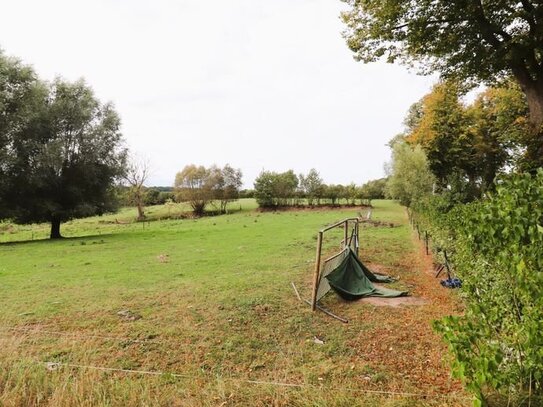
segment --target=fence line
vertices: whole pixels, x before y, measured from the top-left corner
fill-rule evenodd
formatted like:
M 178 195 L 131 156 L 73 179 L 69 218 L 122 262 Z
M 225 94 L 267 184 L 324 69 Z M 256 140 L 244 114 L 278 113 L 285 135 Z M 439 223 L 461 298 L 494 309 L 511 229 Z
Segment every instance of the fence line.
M 366 389 L 358 389 L 347 387 L 330 387 L 308 383 L 295 383 L 275 381 L 255 380 L 232 377 L 220 377 L 221 380 L 258 385 L 266 385 L 279 387 L 296 388 L 314 388 L 329 391 L 337 391 L 352 392 L 381 395 L 410 397 L 425 398 L 445 398 L 449 395 L 422 393 L 404 392 Z M 137 375 L 161 376 L 164 375 L 177 378 L 198 378 L 198 375 L 183 374 L 171 372 L 144 370 L 126 369 L 110 367 L 77 364 L 58 362 L 51 362 L 31 361 L 32 364 L 45 367 L 47 370 L 54 371 L 60 368 L 67 368 L 91 370 Z M 114 340 L 138 343 L 166 343 L 171 341 L 141 340 L 115 336 L 87 335 L 74 334 L 66 332 L 10 327 L 0 327 L 0 331 L 10 332 L 11 331 L 28 333 L 33 334 L 44 334 L 70 336 L 76 339 L 80 338 Z M 212 377 L 204 376 L 205 380 Z
M 332 387 L 307 383 L 294 383 L 274 381 L 258 380 L 245 379 L 233 377 L 221 377 L 215 376 L 216 379 L 241 383 L 247 383 L 257 385 L 264 385 L 280 387 L 297 388 L 312 388 L 326 391 L 343 392 L 361 393 L 381 395 L 409 397 L 426 398 L 447 398 L 451 395 L 423 393 L 403 392 L 396 391 L 376 390 L 346 387 Z M 166 375 L 171 377 L 184 378 L 203 378 L 200 376 L 159 371 L 136 370 L 106 367 L 65 363 L 59 362 L 34 362 L 34 364 L 43 366 L 49 370 L 57 370 L 62 367 L 68 368 L 103 371 L 117 373 L 157 376 Z

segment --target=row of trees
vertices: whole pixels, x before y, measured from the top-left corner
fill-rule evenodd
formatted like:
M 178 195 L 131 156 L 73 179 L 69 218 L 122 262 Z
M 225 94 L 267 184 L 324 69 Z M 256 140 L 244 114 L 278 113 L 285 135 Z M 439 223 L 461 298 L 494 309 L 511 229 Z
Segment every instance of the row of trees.
M 182 171 L 178 172 L 176 175 L 174 184 L 177 200 L 181 202 L 188 202 L 191 206 L 195 214 L 199 216 L 203 215 L 207 206 L 211 203 L 218 202 L 218 211 L 221 213 L 226 213 L 227 204 L 239 198 L 239 194 L 242 184 L 242 173 L 240 169 L 235 169 L 228 164 L 221 168 L 214 165 L 208 168 L 191 164 L 184 167 Z
M 344 33 L 348 45 L 358 60 L 369 62 L 384 59 L 388 62 L 400 62 L 420 68 L 422 73 L 438 73 L 444 81 L 451 79 L 468 89 L 484 84 L 494 86 L 505 77 L 510 78 L 519 86 L 528 107 L 525 156 L 535 169 L 543 165 L 543 57 L 543 18 L 543 5 L 540 1 L 526 0 L 519 1 L 507 0 L 488 2 L 477 0 L 460 0 L 412 1 L 408 2 L 343 0 L 349 6 L 342 15 L 346 26 Z
M 92 89 L 81 80 L 73 83 L 58 79 L 48 83 L 39 79 L 33 69 L 0 52 L 0 218 L 11 218 L 20 223 L 51 222 L 51 238 L 61 238 L 60 223 L 72 218 L 104 213 L 115 209 L 117 203 L 114 185 L 125 173 L 127 153 L 120 130 L 120 120 L 112 104 L 100 102 L 94 95 Z
M 123 178 L 125 185 L 119 188 L 119 194 L 123 205 L 135 206 L 138 210 L 138 219 L 143 220 L 145 216 L 145 206 L 163 204 L 169 200 L 189 203 L 195 215 L 202 216 L 210 206 L 220 213 L 226 213 L 227 204 L 240 198 L 257 198 L 258 205 L 262 207 L 337 205 L 342 201 L 352 205 L 364 202 L 370 205 L 372 199 L 380 199 L 385 197 L 385 190 L 386 179 L 372 180 L 359 187 L 353 183 L 346 185 L 326 185 L 317 171 L 312 168 L 307 175 L 301 174 L 297 175 L 291 170 L 281 173 L 263 171 L 255 181 L 254 190 L 241 190 L 242 182 L 242 171 L 227 164 L 222 169 L 215 165 L 208 167 L 191 164 L 184 167 L 176 176 L 173 188 L 166 190 L 144 187 L 150 168 L 146 162 L 131 160 Z
M 537 165 L 527 153 L 530 140 L 527 136 L 528 109 L 525 97 L 516 84 L 507 80 L 499 87 L 488 88 L 477 96 L 472 104 L 467 105 L 462 102 L 459 86 L 451 82 L 439 82 L 431 92 L 411 107 L 405 121 L 406 131 L 391 141 L 393 155 L 389 193 L 407 205 L 429 192 L 441 193 L 449 197 L 452 203 L 474 201 L 495 188 L 495 177 L 511 170 L 534 169 Z
M 418 222 L 424 222 L 439 246 L 448 249 L 458 273 L 464 280 L 463 290 L 466 301 L 465 316 L 447 318 L 437 325 L 455 355 L 455 372 L 476 395 L 475 405 L 540 405 L 543 401 L 543 355 L 539 350 L 543 348 L 541 286 L 541 249 L 543 216 L 540 203 L 543 199 L 543 53 L 543 2 L 531 0 L 514 1 L 446 0 L 424 1 L 373 1 L 343 0 L 348 6 L 342 17 L 346 25 L 345 37 L 356 58 L 365 62 L 385 59 L 389 62 L 399 61 L 420 68 L 423 73 L 437 72 L 443 82 L 410 110 L 405 133 L 392 142 L 393 158 L 387 191 L 412 208 Z M 490 86 L 472 105 L 464 106 L 458 96 L 466 90 L 483 84 Z
M 540 292 L 541 249 L 531 249 L 541 245 L 543 217 L 539 202 L 543 201 L 543 170 L 534 170 L 538 165 L 528 153 L 531 140 L 528 124 L 528 111 L 525 97 L 515 84 L 509 81 L 498 87 L 488 88 L 467 105 L 461 102 L 459 87 L 452 82 L 442 82 L 411 108 L 406 119 L 406 131 L 392 140 L 392 158 L 386 192 L 410 208 L 417 225 L 430 233 L 436 248 L 447 251 L 455 271 L 462 280 L 467 302 L 465 315 L 461 317 L 448 317 L 436 323 L 436 327 L 443 335 L 456 357 L 455 372 L 477 396 L 477 403 L 492 405 L 491 400 L 519 406 L 522 399 L 533 401 L 534 405 L 543 401 L 543 381 L 539 373 L 543 368 L 543 357 L 531 349 L 543 347 L 543 334 L 536 328 L 543 317 Z
M 311 169 L 307 175 L 301 174 L 297 175 L 291 170 L 282 173 L 263 171 L 256 179 L 254 185 L 254 195 L 260 207 L 268 208 L 307 205 L 311 206 L 325 204 L 337 205 L 342 200 L 354 205 L 359 201 L 365 200 L 367 204 L 371 204 L 371 200 L 383 198 L 384 194 L 385 179 L 371 181 L 359 187 L 353 183 L 346 186 L 342 185 L 325 184 L 316 169 Z

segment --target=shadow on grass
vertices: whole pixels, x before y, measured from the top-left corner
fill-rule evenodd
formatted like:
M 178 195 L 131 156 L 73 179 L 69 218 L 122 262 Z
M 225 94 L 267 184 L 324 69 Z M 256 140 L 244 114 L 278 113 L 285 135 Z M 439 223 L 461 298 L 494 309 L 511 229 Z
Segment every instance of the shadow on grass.
M 119 235 L 119 233 L 110 233 L 97 234 L 80 236 L 68 237 L 63 237 L 59 239 L 49 239 L 51 238 L 28 240 L 13 241 L 5 242 L 0 242 L 0 247 L 5 246 L 10 246 L 30 244 L 46 244 L 58 242 L 72 242 L 83 241 L 89 239 L 102 239 L 106 237 L 110 237 L 114 235 Z

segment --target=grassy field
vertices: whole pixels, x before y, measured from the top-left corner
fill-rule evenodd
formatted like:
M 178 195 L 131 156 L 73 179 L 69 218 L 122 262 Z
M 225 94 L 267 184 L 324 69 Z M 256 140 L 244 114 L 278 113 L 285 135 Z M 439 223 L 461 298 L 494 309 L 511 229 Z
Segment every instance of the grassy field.
M 0 230 L 0 340 L 0 406 L 58 405 L 119 406 L 137 405 L 222 406 L 238 405 L 257 406 L 458 406 L 470 404 L 458 383 L 450 379 L 443 345 L 428 326 L 431 320 L 458 310 L 458 302 L 427 273 L 431 265 L 413 239 L 402 208 L 390 201 L 375 201 L 372 218 L 395 222 L 399 227 L 368 227 L 361 230 L 361 258 L 375 269 L 401 278 L 392 286 L 410 291 L 427 302 L 422 306 L 378 307 L 365 302 L 347 303 L 330 294 L 324 301 L 327 307 L 351 321 L 345 325 L 320 313 L 313 313 L 296 298 L 289 283 L 295 282 L 304 297 L 309 297 L 317 230 L 335 221 L 357 215 L 357 209 L 256 212 L 252 199 L 232 204 L 233 214 L 197 219 L 168 219 L 183 208 L 152 207 L 147 210 L 153 222 L 131 223 L 136 212 L 126 209 L 115 215 L 77 220 L 62 226 L 65 239 L 59 241 L 37 240 L 48 235 L 48 225 L 17 226 L 4 224 Z M 340 237 L 339 231 L 325 240 L 325 253 L 336 251 Z M 323 344 L 315 343 L 314 337 L 324 340 Z M 128 310 L 128 317 L 117 314 Z

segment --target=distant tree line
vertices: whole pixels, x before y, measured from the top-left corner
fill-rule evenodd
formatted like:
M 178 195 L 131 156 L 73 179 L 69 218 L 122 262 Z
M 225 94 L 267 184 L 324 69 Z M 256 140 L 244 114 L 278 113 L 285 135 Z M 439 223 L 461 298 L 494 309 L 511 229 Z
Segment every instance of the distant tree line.
M 193 213 L 197 216 L 201 216 L 211 211 L 220 214 L 227 213 L 227 204 L 241 198 L 251 198 L 255 193 L 251 190 L 241 191 L 242 181 L 242 173 L 240 169 L 236 169 L 227 164 L 221 168 L 215 165 L 208 167 L 191 164 L 187 165 L 176 175 L 173 187 L 160 186 L 156 187 L 148 187 L 144 185 L 146 178 L 145 166 L 134 165 L 134 161 L 128 165 L 124 178 L 125 182 L 117 187 L 117 193 L 122 206 L 133 206 L 137 208 L 139 221 L 145 218 L 144 212 L 146 206 L 166 204 L 170 202 L 186 202 L 191 206 Z
M 310 206 L 308 207 L 327 205 L 337 206 L 342 203 L 348 205 L 366 204 L 371 206 L 371 200 L 384 198 L 384 190 L 386 179 L 372 180 L 359 187 L 353 183 L 347 185 L 325 184 L 316 169 L 311 169 L 306 175 L 302 174 L 297 175 L 291 170 L 281 173 L 269 171 L 262 171 L 255 181 L 253 195 L 256 199 L 259 206 L 263 208 L 275 208 L 293 206 Z
M 543 316 L 541 301 L 541 282 L 543 231 L 543 170 L 540 166 L 541 157 L 533 155 L 533 134 L 530 129 L 528 104 L 525 95 L 514 81 L 505 81 L 478 94 L 472 103 L 463 103 L 461 86 L 451 81 L 438 83 L 432 91 L 412 106 L 407 116 L 405 132 L 391 140 L 392 160 L 389 166 L 389 180 L 386 187 L 387 194 L 409 207 L 412 221 L 419 231 L 427 233 L 436 258 L 444 261 L 447 252 L 447 263 L 461 280 L 466 310 L 463 316 L 445 317 L 434 325 L 448 343 L 455 358 L 454 371 L 477 396 L 479 405 L 543 405 L 543 353 L 532 351 L 543 347 L 543 332 L 539 329 Z
M 209 205 L 214 206 L 217 212 L 222 213 L 226 213 L 228 203 L 239 199 L 239 195 L 242 184 L 242 173 L 240 169 L 236 169 L 227 164 L 221 168 L 215 165 L 210 167 L 198 166 L 191 164 L 184 167 L 181 171 L 176 174 L 174 185 L 174 194 L 178 202 L 188 202 L 196 216 L 202 216 Z
M 525 153 L 529 150 L 528 144 L 532 141 L 528 127 L 528 108 L 525 96 L 514 82 L 506 81 L 499 86 L 489 88 L 477 95 L 471 104 L 463 104 L 461 87 L 453 82 L 440 82 L 421 100 L 412 105 L 405 120 L 405 131 L 391 141 L 393 160 L 389 167 L 390 178 L 387 190 L 390 196 L 396 198 L 408 206 L 433 193 L 441 196 L 453 205 L 473 201 L 494 190 L 496 177 L 511 171 L 532 170 L 537 167 L 538 157 L 534 162 L 531 156 Z

